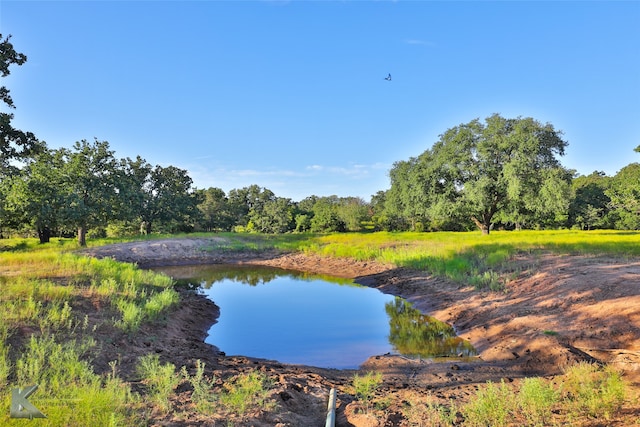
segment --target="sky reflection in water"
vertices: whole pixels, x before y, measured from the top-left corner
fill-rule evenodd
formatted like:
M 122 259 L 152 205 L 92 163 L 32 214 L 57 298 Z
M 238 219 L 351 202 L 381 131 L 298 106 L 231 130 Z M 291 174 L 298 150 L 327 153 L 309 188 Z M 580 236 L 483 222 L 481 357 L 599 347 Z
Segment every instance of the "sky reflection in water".
M 428 352 L 439 351 L 448 355 L 461 353 L 460 339 L 446 336 L 448 327 L 444 323 L 437 327 L 420 327 L 429 320 L 403 300 L 367 287 L 360 286 L 349 280 L 313 275 L 267 267 L 210 265 L 206 266 L 166 267 L 159 270 L 175 278 L 179 283 L 200 286 L 200 290 L 220 307 L 221 312 L 217 323 L 212 326 L 205 341 L 216 346 L 229 355 L 241 355 L 276 360 L 287 363 L 342 369 L 356 368 L 369 357 L 390 352 L 430 357 L 431 353 L 421 354 L 420 348 Z M 438 341 L 457 339 L 453 349 L 442 350 L 442 345 L 433 343 L 434 335 Z M 421 344 L 424 338 L 431 342 L 425 346 Z

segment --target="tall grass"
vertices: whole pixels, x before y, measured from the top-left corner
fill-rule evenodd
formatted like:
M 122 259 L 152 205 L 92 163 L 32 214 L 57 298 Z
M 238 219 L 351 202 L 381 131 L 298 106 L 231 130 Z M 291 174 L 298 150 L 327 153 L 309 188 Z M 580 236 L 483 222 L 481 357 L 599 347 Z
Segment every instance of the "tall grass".
M 548 251 L 559 254 L 600 255 L 610 255 L 618 257 L 635 257 L 640 255 L 640 232 L 559 230 L 555 231 L 494 231 L 489 236 L 476 232 L 443 232 L 427 233 L 405 232 L 345 233 L 320 236 L 310 236 L 305 240 L 296 241 L 296 250 L 334 257 L 344 257 L 362 261 L 377 261 L 397 266 L 423 270 L 456 282 L 471 284 L 477 288 L 502 289 L 509 278 L 496 276 L 495 271 L 509 271 L 509 261 L 522 252 L 528 254 Z
M 14 365 L 15 386 L 20 387 L 33 384 L 39 384 L 38 393 L 29 399 L 48 418 L 37 423 L 41 425 L 51 426 L 66 425 L 128 425 L 132 420 L 128 407 L 134 400 L 130 388 L 118 378 L 114 376 L 103 377 L 95 374 L 90 364 L 83 355 L 96 344 L 91 339 L 80 342 L 72 341 L 59 342 L 53 334 L 40 337 L 32 336 L 22 354 Z M 0 414 L 0 425 L 23 425 L 23 420 L 10 419 L 8 411 Z M 9 389 L 0 385 L 0 391 L 6 396 L 10 396 Z
M 160 319 L 179 298 L 170 277 L 139 269 L 134 264 L 120 263 L 110 259 L 93 259 L 70 252 L 78 246 L 63 239 L 39 246 L 36 239 L 0 240 L 0 367 L 0 404 L 9 405 L 10 388 L 39 384 L 38 392 L 29 400 L 48 417 L 37 423 L 44 426 L 79 425 L 137 425 L 141 422 L 135 411 L 139 398 L 115 373 L 100 375 L 94 373 L 90 360 L 96 350 L 94 340 L 85 333 L 91 325 L 88 316 L 78 317 L 74 307 L 81 300 L 101 300 L 100 305 L 113 308 L 105 312 L 104 319 L 108 320 L 113 311 L 123 316 L 115 321 L 128 331 L 135 331 L 144 322 Z M 23 420 L 10 419 L 8 412 L 0 412 L 0 425 L 21 425 Z M 15 348 L 9 347 L 9 337 Z M 30 337 L 23 334 L 31 331 Z

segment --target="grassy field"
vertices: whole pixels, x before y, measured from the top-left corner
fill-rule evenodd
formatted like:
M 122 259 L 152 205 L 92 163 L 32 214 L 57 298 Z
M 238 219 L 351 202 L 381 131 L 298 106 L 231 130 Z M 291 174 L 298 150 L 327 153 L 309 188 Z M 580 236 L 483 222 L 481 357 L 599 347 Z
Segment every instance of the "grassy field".
M 157 359 L 141 359 L 140 377 L 147 386 L 147 393 L 135 393 L 128 382 L 119 377 L 115 360 L 111 372 L 97 374 L 90 362 L 100 347 L 94 338 L 96 329 L 110 327 L 134 336 L 142 324 L 162 318 L 180 299 L 168 277 L 139 269 L 134 265 L 106 259 L 100 260 L 79 256 L 73 252 L 77 247 L 75 240 L 53 238 L 51 243 L 40 245 L 36 239 L 0 239 L 0 405 L 8 410 L 0 412 L 0 425 L 22 425 L 23 421 L 9 418 L 10 389 L 39 383 L 38 398 L 29 399 L 49 417 L 38 425 L 136 425 L 144 422 L 140 414 L 149 414 L 151 408 L 167 409 L 169 396 L 180 381 L 191 384 L 203 410 L 246 411 L 232 404 L 249 388 L 262 392 L 264 379 L 251 375 L 229 384 L 215 404 L 209 400 L 210 379 L 199 376 L 191 377 L 173 365 L 159 365 Z M 521 232 L 494 232 L 487 237 L 477 233 L 358 233 L 323 235 L 297 234 L 276 236 L 223 233 L 215 236 L 226 238 L 226 242 L 209 250 L 256 251 L 273 248 L 364 260 L 374 260 L 399 266 L 421 269 L 481 288 L 501 289 L 502 279 L 493 272 L 508 270 L 509 261 L 517 254 L 550 251 L 562 254 L 608 255 L 631 258 L 640 255 L 640 233 L 605 231 L 525 231 Z M 87 302 L 96 302 L 105 307 L 108 317 L 93 318 L 76 309 Z M 103 239 L 89 242 L 90 245 L 102 245 L 126 240 Z M 210 237 L 212 234 L 198 234 L 179 237 Z

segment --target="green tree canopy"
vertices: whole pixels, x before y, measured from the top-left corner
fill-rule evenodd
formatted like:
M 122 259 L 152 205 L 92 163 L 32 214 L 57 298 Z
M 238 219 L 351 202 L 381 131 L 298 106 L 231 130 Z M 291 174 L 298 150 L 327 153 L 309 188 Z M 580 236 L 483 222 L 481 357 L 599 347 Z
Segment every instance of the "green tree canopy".
M 67 209 L 66 220 L 77 228 L 78 243 L 82 246 L 86 246 L 86 233 L 89 228 L 106 225 L 109 220 L 117 218 L 119 202 L 118 197 L 118 186 L 120 176 L 118 160 L 114 156 L 114 152 L 110 150 L 108 142 L 95 139 L 93 143 L 83 140 L 75 143 L 72 150 L 61 149 L 62 153 L 66 159 L 62 172 L 62 190 L 66 192 L 67 199 L 66 204 Z
M 483 233 L 488 234 L 498 213 L 502 220 L 518 222 L 527 217 L 546 215 L 565 209 L 571 174 L 563 168 L 556 157 L 563 155 L 567 144 L 551 124 L 542 124 L 531 118 L 507 119 L 495 114 L 481 122 L 477 119 L 447 130 L 433 146 L 419 157 L 407 163 L 397 163 L 390 173 L 392 177 L 391 200 L 395 200 L 404 210 L 413 209 L 413 216 L 428 219 L 432 224 L 461 223 L 460 219 L 468 217 Z
M 572 182 L 572 187 L 574 195 L 570 204 L 568 216 L 569 225 L 579 227 L 587 230 L 595 228 L 606 228 L 610 226 L 607 220 L 610 206 L 611 199 L 605 194 L 610 185 L 611 178 L 606 176 L 605 172 L 596 171 L 586 176 L 581 175 L 574 178 Z
M 10 163 L 14 160 L 22 160 L 33 155 L 42 149 L 44 144 L 38 141 L 34 134 L 30 132 L 25 132 L 14 128 L 11 123 L 14 117 L 13 113 L 0 112 L 0 179 L 13 174 L 17 172 L 18 168 Z M 10 41 L 11 36 L 3 37 L 0 33 L 0 77 L 7 77 L 10 73 L 10 66 L 15 64 L 19 66 L 23 64 L 27 61 L 27 56 L 16 51 Z M 0 86 L 0 99 L 4 105 L 10 109 L 15 109 L 15 105 L 8 89 L 4 86 Z
M 14 224 L 22 224 L 35 228 L 41 243 L 49 242 L 52 231 L 63 225 L 68 201 L 68 193 L 65 188 L 63 172 L 65 163 L 64 152 L 60 150 L 44 150 L 18 174 L 7 179 L 8 187 L 5 210 L 9 217 L 13 219 Z
M 219 188 L 212 187 L 202 190 L 196 190 L 199 200 L 198 208 L 201 212 L 201 219 L 200 226 L 207 231 L 230 231 L 234 225 L 233 220 L 233 215 L 230 208 L 229 201 L 224 191 Z
M 610 207 L 616 218 L 616 228 L 621 229 L 630 229 L 635 230 L 640 229 L 640 163 L 632 163 L 621 169 L 611 180 L 609 188 L 604 192 L 610 199 Z

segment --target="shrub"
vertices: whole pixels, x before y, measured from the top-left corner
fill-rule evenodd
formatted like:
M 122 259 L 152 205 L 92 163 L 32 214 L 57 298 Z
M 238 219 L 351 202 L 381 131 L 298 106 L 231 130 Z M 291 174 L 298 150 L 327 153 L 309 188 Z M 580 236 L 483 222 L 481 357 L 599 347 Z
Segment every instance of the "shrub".
M 159 356 L 155 354 L 149 354 L 140 358 L 137 367 L 138 372 L 149 391 L 149 396 L 152 402 L 158 405 L 161 410 L 168 411 L 170 408 L 170 396 L 179 384 L 181 380 L 180 376 L 175 373 L 175 365 L 169 363 L 161 364 L 159 360 Z
M 353 387 L 354 387 L 356 396 L 361 402 L 365 408 L 365 411 L 368 411 L 370 403 L 376 391 L 382 382 L 382 374 L 379 372 L 375 373 L 371 371 L 362 376 L 355 374 L 353 380 Z

